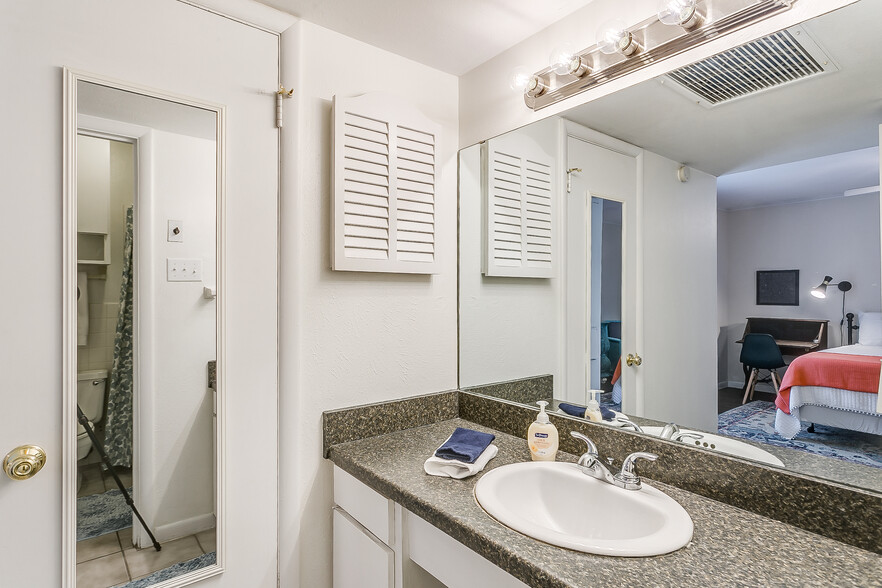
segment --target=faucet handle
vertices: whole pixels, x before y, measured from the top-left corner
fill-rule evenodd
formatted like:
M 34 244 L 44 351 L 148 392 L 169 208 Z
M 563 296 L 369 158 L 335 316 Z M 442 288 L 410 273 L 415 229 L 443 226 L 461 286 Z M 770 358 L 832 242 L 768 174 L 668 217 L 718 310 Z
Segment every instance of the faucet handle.
M 571 431 L 570 434 L 573 438 L 583 441 L 587 447 L 586 453 L 581 456 L 578 461 L 579 465 L 589 466 L 597 459 L 598 451 L 596 444 L 589 438 L 585 435 L 577 431 Z
M 663 427 L 662 431 L 659 436 L 663 439 L 673 439 L 680 431 L 679 426 L 675 423 L 668 423 Z
M 642 487 L 641 480 L 636 471 L 636 461 L 639 459 L 645 459 L 649 461 L 655 461 L 659 458 L 656 454 L 645 452 L 637 452 L 629 455 L 625 459 L 622 465 L 621 472 L 614 476 L 614 480 L 622 487 L 629 490 L 638 490 Z

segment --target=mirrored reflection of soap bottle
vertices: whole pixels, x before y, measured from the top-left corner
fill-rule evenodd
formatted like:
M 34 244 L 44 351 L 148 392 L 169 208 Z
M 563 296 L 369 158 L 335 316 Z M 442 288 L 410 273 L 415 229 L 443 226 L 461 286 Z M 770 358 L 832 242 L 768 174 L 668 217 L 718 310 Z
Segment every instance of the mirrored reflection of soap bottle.
M 545 410 L 548 403 L 544 401 L 538 401 L 537 403 L 540 407 L 540 411 L 535 421 L 528 427 L 527 440 L 531 455 L 533 461 L 555 461 L 559 443 L 559 436 L 556 427 L 550 423 L 549 418 Z
M 601 390 L 590 390 L 588 393 L 590 400 L 585 404 L 587 404 L 584 418 L 590 421 L 597 422 L 603 422 L 602 414 L 600 410 L 600 406 L 597 399 L 603 391 Z

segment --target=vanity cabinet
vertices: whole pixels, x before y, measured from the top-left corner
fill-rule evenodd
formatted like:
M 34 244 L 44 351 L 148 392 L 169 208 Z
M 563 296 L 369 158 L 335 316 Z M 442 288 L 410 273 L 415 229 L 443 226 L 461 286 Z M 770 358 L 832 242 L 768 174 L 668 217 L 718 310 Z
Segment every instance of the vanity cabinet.
M 483 585 L 498 588 L 526 588 L 527 585 L 493 564 L 428 522 L 381 495 L 339 467 L 334 466 L 333 551 L 333 588 L 470 588 Z

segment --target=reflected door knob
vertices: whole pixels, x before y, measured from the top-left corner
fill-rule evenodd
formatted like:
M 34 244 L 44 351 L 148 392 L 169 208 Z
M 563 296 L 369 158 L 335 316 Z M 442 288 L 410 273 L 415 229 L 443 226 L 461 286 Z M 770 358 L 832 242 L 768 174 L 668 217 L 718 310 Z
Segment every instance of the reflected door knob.
M 639 355 L 635 354 L 631 354 L 629 353 L 626 357 L 626 362 L 629 367 L 638 366 L 642 365 L 642 359 Z
M 46 463 L 46 454 L 44 450 L 38 446 L 34 445 L 24 445 L 14 449 L 6 455 L 3 461 L 3 469 L 7 475 L 14 480 L 25 480 L 29 479 L 38 473 Z

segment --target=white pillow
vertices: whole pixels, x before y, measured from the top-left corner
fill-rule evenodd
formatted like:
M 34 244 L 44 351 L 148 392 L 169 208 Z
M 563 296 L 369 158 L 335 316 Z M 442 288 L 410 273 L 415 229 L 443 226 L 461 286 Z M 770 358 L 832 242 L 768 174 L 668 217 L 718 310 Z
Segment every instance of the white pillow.
M 861 312 L 859 315 L 859 343 L 863 345 L 871 345 L 878 346 L 882 345 L 882 313 L 878 312 Z

